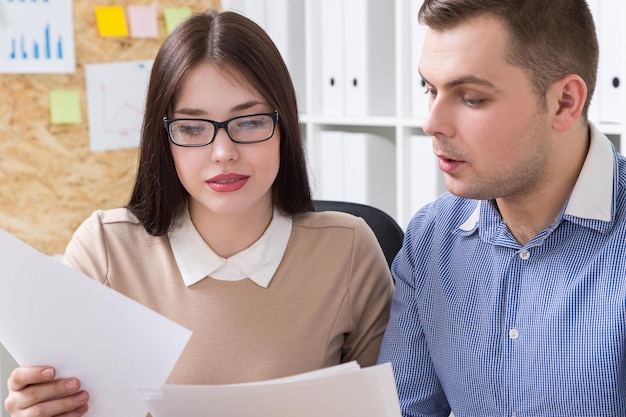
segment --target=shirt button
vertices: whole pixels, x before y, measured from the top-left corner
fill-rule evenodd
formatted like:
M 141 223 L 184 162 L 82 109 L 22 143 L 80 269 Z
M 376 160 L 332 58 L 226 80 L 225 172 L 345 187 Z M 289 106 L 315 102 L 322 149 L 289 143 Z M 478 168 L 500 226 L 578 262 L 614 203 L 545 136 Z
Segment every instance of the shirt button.
M 519 335 L 519 331 L 515 328 L 511 328 L 509 331 L 509 335 L 510 339 L 514 340 L 518 339 Z
M 530 257 L 530 252 L 528 250 L 524 250 L 519 253 L 519 257 L 523 260 L 528 260 Z

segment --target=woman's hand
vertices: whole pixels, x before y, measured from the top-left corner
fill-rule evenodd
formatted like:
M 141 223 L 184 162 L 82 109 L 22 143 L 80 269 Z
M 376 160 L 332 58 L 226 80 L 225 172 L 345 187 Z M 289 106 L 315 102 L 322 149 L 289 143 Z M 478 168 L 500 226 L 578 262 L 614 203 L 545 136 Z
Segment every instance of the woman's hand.
M 74 417 L 81 416 L 87 412 L 89 396 L 87 392 L 80 390 L 80 381 L 76 378 L 55 379 L 56 372 L 54 368 L 46 366 L 33 366 L 29 367 L 18 367 L 11 374 L 7 382 L 9 392 L 5 403 L 5 407 L 12 417 L 42 417 L 55 416 Z

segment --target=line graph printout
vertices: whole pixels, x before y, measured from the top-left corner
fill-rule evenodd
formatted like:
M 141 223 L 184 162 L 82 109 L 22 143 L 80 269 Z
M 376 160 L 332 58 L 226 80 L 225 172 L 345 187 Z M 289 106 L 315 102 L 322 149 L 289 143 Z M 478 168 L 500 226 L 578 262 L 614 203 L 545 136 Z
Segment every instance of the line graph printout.
M 74 36 L 72 13 L 72 0 L 0 0 L 0 73 L 74 73 L 76 68 Z
M 85 65 L 85 76 L 89 125 L 90 147 L 91 151 L 103 151 L 135 147 L 139 146 L 141 126 L 143 119 L 147 89 L 153 60 L 139 60 L 137 61 L 115 62 Z

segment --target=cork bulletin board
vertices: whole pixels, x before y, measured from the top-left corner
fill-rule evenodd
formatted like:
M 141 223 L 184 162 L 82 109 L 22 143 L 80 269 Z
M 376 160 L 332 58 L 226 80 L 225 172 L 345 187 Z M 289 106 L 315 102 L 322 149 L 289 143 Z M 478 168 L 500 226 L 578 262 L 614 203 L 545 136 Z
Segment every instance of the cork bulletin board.
M 188 7 L 194 12 L 220 7 L 220 0 L 188 0 L 152 1 L 148 0 L 118 1 L 73 0 L 73 9 L 76 63 L 76 72 L 72 74 L 0 74 L 0 227 L 47 255 L 61 254 L 78 225 L 96 209 L 106 209 L 125 205 L 130 195 L 136 171 L 137 147 L 97 152 L 90 151 L 84 69 L 85 64 L 153 59 L 166 34 L 165 24 L 162 9 L 166 7 Z M 142 39 L 127 37 L 101 37 L 97 29 L 95 7 L 105 5 L 153 5 L 158 9 L 159 39 Z M 49 92 L 58 89 L 77 89 L 81 94 L 82 122 L 78 124 L 54 124 L 50 123 Z

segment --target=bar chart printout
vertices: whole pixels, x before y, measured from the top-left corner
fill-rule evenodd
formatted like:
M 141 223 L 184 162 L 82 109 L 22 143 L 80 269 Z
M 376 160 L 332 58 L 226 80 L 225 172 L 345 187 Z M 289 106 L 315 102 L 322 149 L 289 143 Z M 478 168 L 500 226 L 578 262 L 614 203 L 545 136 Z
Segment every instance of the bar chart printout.
M 75 58 L 74 35 L 72 15 L 72 0 L 0 0 L 0 73 L 75 73 Z

